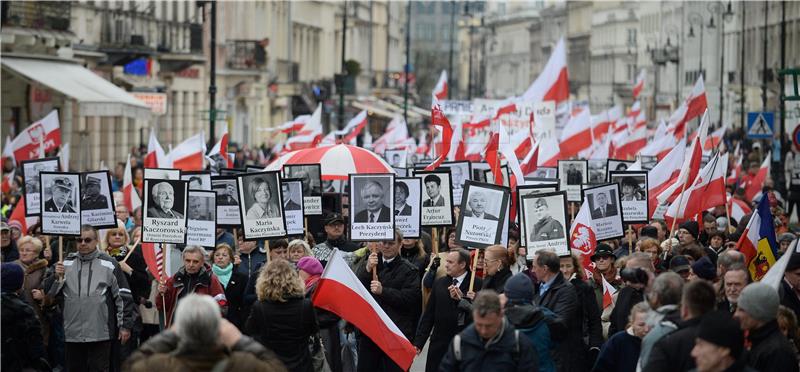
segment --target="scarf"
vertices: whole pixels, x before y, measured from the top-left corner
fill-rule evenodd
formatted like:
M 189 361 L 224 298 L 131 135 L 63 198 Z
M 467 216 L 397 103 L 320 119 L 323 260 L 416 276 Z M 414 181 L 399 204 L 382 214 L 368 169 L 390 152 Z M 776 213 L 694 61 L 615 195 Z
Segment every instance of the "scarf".
M 224 289 L 228 287 L 227 286 L 231 277 L 233 269 L 233 264 L 229 262 L 229 265 L 225 268 L 221 268 L 215 264 L 212 267 L 213 272 L 218 278 Z

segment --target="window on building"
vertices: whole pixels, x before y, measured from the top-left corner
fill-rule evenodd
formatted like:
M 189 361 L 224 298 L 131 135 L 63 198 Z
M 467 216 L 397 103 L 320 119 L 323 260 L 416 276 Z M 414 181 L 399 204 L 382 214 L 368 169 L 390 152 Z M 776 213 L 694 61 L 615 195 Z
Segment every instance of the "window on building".
M 637 29 L 628 29 L 628 46 L 635 46 L 636 44 Z

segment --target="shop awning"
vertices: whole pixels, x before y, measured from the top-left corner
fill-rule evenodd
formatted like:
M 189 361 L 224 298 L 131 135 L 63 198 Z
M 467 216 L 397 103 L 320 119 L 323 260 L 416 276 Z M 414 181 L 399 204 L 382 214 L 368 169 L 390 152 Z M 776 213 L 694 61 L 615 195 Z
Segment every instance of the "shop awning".
M 3 57 L 0 62 L 3 66 L 27 79 L 37 82 L 76 100 L 79 105 L 79 116 L 96 116 L 109 117 L 120 116 L 139 119 L 150 119 L 151 111 L 147 105 L 124 90 L 87 69 L 74 63 L 29 58 Z

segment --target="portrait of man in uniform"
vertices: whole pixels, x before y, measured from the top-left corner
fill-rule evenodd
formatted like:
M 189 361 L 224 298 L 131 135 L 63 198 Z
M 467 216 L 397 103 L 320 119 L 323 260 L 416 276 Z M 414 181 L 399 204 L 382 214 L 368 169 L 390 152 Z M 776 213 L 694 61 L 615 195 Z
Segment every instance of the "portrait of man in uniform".
M 87 210 L 108 209 L 108 202 L 107 197 L 101 194 L 101 184 L 102 180 L 97 176 L 89 174 L 84 182 L 80 204 L 82 210 Z
M 74 186 L 72 181 L 66 177 L 56 177 L 50 190 L 51 192 L 51 197 L 45 202 L 44 207 L 45 211 L 48 212 L 76 213 L 71 204 L 71 200 Z
M 543 198 L 539 198 L 534 201 L 534 206 L 532 220 L 535 221 L 532 229 L 530 232 L 530 240 L 535 242 L 538 241 L 544 241 L 557 239 L 561 239 L 565 237 L 565 231 L 563 226 L 560 222 L 553 218 L 550 212 L 547 201 Z

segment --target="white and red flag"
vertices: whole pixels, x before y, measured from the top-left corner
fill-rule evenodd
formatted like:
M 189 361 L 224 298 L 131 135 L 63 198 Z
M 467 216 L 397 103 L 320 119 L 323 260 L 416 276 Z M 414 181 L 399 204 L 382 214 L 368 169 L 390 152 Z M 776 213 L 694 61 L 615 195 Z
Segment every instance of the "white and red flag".
M 316 147 L 321 142 L 323 133 L 321 121 L 321 115 L 322 111 L 321 104 L 319 104 L 311 116 L 299 130 L 286 141 L 286 148 L 290 151 Z
M 623 118 L 623 111 L 621 106 L 615 104 L 615 106 L 602 112 L 598 115 L 592 116 L 593 137 L 595 141 L 602 141 L 609 132 L 612 126 L 619 120 Z
M 408 370 L 411 366 L 416 353 L 414 347 L 377 302 L 346 263 L 340 251 L 335 249 L 318 283 L 317 288 L 312 298 L 313 305 L 334 313 L 355 326 L 376 345 L 403 370 Z
M 661 136 L 654 136 L 652 141 L 648 143 L 640 150 L 639 155 L 646 156 L 655 156 L 659 160 L 663 159 L 667 154 L 675 148 L 679 141 L 676 137 L 669 135 L 663 135 Z
M 647 144 L 647 130 L 646 126 L 636 128 L 619 143 L 615 143 L 615 150 L 614 157 L 618 159 L 633 159 Z
M 229 159 L 227 150 L 228 148 L 229 136 L 227 126 L 223 126 L 223 132 L 220 139 L 210 151 L 209 150 L 208 156 L 210 157 L 213 155 L 218 154 L 224 159 L 226 163 L 225 167 L 229 168 L 233 168 L 233 161 Z
M 685 189 L 690 187 L 700 171 L 700 166 L 702 159 L 702 153 L 701 144 L 705 141 L 707 133 L 708 125 L 707 115 L 703 115 L 700 127 L 697 129 L 699 134 L 691 144 L 688 157 L 684 159 L 684 163 L 681 168 L 677 181 L 657 196 L 660 204 L 671 202 Z
M 616 287 L 615 289 L 610 283 L 609 284 L 603 275 L 601 275 L 603 287 L 603 310 L 609 306 L 613 303 L 613 296 L 617 291 Z
M 441 127 L 442 139 L 442 149 L 438 156 L 439 157 L 424 169 L 427 171 L 434 170 L 440 166 L 442 162 L 446 159 L 450 151 L 453 134 L 453 129 L 449 121 L 443 112 L 436 97 L 433 97 L 433 105 L 431 115 L 431 125 L 435 127 Z
M 567 62 L 567 53 L 564 38 L 561 38 L 557 43 L 548 61 L 540 74 L 527 90 L 522 97 L 527 102 L 555 101 L 557 105 L 569 99 L 569 88 Z
M 658 195 L 676 182 L 681 171 L 681 167 L 684 162 L 686 150 L 686 139 L 681 139 L 673 149 L 648 172 L 648 202 L 650 213 L 654 213 L 659 204 Z
M 704 144 L 703 149 L 705 151 L 709 151 L 713 149 L 718 147 L 722 141 L 725 134 L 727 130 L 727 124 L 724 124 L 721 128 L 717 129 L 708 136 Z
M 7 136 L 6 135 L 6 140 L 3 149 L 2 154 L 2 158 L 0 161 L 5 162 L 6 158 L 11 158 L 13 161 L 14 157 L 12 140 L 10 136 L 11 135 Z M 14 162 L 16 163 L 15 159 Z
M 752 212 L 752 208 L 745 201 L 735 198 L 728 196 L 728 207 L 730 218 L 738 222 L 744 217 Z
M 548 137 L 541 140 L 538 144 L 538 166 L 545 167 L 553 167 L 557 166 L 557 161 L 564 158 L 560 155 L 560 146 L 557 140 L 553 137 Z
M 726 198 L 725 179 L 728 163 L 728 154 L 718 155 L 711 159 L 697 176 L 691 187 L 687 188 L 669 207 L 665 214 L 667 220 L 675 219 L 680 222 L 693 217 L 705 210 L 718 206 L 722 206 L 726 205 Z
M 159 142 L 156 135 L 155 129 L 151 127 L 147 152 L 144 159 L 144 168 L 165 168 L 169 167 L 167 156 Z
M 341 140 L 342 143 L 347 143 L 355 145 L 357 136 L 362 132 L 367 125 L 367 110 L 363 110 L 350 120 L 343 130 L 341 130 L 339 134 L 343 136 Z
M 26 160 L 42 158 L 46 152 L 57 149 L 61 144 L 61 135 L 59 119 L 57 110 L 53 110 L 42 119 L 30 125 L 26 128 L 18 135 L 14 139 L 9 146 L 13 152 L 13 156 L 18 163 Z M 6 155 L 4 150 L 4 157 Z
M 36 216 L 26 217 L 25 214 L 25 197 L 23 194 L 18 201 L 11 214 L 9 217 L 8 223 L 9 227 L 15 227 L 19 229 L 22 233 L 24 235 L 28 234 L 28 227 L 35 225 L 40 217 Z
M 580 152 L 590 148 L 593 142 L 591 115 L 588 109 L 584 108 L 577 112 L 572 114 L 566 125 L 562 131 L 561 137 L 559 142 L 561 157 L 568 158 L 578 155 Z
M 433 96 L 435 96 L 437 100 L 442 100 L 447 99 L 448 93 L 448 84 L 447 71 L 443 69 L 438 80 L 433 92 Z
M 588 201 L 584 201 L 575 217 L 570 228 L 569 243 L 572 251 L 580 253 L 581 264 L 585 270 L 591 271 L 593 267 L 591 257 L 594 253 L 597 245 L 596 234 L 596 229 L 592 220 Z
M 751 178 L 745 188 L 745 198 L 749 201 L 753 201 L 755 197 L 758 193 L 762 191 L 763 186 L 770 172 L 771 156 L 771 152 L 768 152 L 765 158 L 755 176 Z
M 499 152 L 499 133 L 495 132 L 492 132 L 489 138 L 489 140 L 484 150 L 484 156 L 485 162 L 489 164 L 490 169 L 494 179 L 495 184 L 502 186 L 503 184 L 503 173 L 501 167 Z
M 198 171 L 204 169 L 204 155 L 206 151 L 204 136 L 202 131 L 182 142 L 172 149 L 167 156 L 168 167 L 185 171 Z
M 526 176 L 532 174 L 538 167 L 538 161 L 539 143 L 534 143 L 529 151 L 526 155 L 522 160 L 520 166 L 522 173 Z
M 644 87 L 646 78 L 646 70 L 642 69 L 638 75 L 636 79 L 636 81 L 633 88 L 633 98 L 636 99 L 638 98 Z
M 125 205 L 131 214 L 133 214 L 135 210 L 142 206 L 142 202 L 132 181 L 132 172 L 130 160 L 130 155 L 129 153 L 127 160 L 124 172 L 123 179 L 123 185 L 122 189 L 123 195 L 123 201 Z
M 686 99 L 676 110 L 670 117 L 668 121 L 667 133 L 673 135 L 678 138 L 684 137 L 686 133 L 686 126 L 688 122 L 702 115 L 707 108 L 707 101 L 703 78 L 701 74 L 689 95 Z
M 396 116 L 387 126 L 384 134 L 373 142 L 373 151 L 379 154 L 384 153 L 386 149 L 391 149 L 400 144 L 405 144 L 409 136 L 408 128 L 406 123 L 401 116 Z M 432 144 L 427 145 L 423 142 L 420 142 L 418 148 L 430 148 Z

